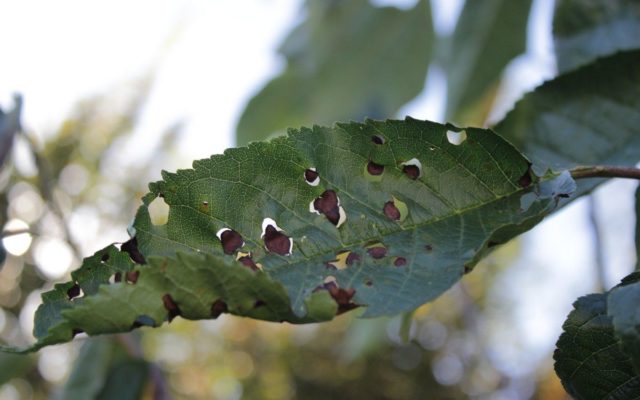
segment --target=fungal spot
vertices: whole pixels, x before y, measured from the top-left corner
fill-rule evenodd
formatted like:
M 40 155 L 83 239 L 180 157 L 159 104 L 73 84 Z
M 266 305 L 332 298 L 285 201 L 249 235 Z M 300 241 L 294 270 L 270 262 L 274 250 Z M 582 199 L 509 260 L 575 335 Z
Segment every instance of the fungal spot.
M 310 204 L 310 211 L 320 214 L 324 214 L 329 221 L 337 227 L 340 227 L 346 220 L 346 214 L 344 210 L 340 205 L 340 201 L 334 190 L 326 190 Z
M 433 246 L 430 244 L 426 244 L 424 247 L 427 252 L 431 252 L 433 250 Z
M 168 321 L 170 322 L 177 316 L 181 315 L 181 311 L 178 306 L 172 298 L 170 294 L 165 294 L 162 298 L 163 304 L 165 308 L 168 312 Z
M 405 162 L 401 163 L 402 169 L 406 176 L 413 180 L 419 179 L 422 175 L 422 165 L 420 161 L 416 158 L 412 158 L 412 159 Z
M 139 277 L 139 271 L 129 271 L 125 273 L 125 281 L 132 284 L 136 284 Z
M 394 261 L 394 266 L 398 267 L 402 267 L 402 266 L 406 265 L 407 261 L 406 258 L 402 257 L 397 257 Z
M 386 141 L 384 137 L 376 134 L 371 137 L 372 142 L 377 145 L 383 145 Z
M 359 262 L 361 259 L 360 255 L 354 252 L 350 252 L 346 259 L 346 264 L 349 266 L 356 262 Z
M 70 300 L 77 297 L 81 295 L 82 291 L 80 287 L 76 282 L 75 284 L 68 289 L 67 292 L 68 299 Z
M 399 221 L 401 216 L 400 212 L 396 206 L 395 205 L 393 201 L 389 201 L 387 202 L 386 202 L 383 208 L 384 213 L 389 219 Z
M 266 302 L 265 302 L 262 300 L 257 300 L 254 304 L 254 308 L 260 308 L 258 307 L 266 306 Z
M 235 231 L 228 228 L 224 228 L 217 231 L 216 235 L 220 240 L 225 254 L 230 255 L 243 246 L 245 243 L 241 235 Z
M 237 260 L 238 261 L 243 265 L 249 268 L 254 271 L 256 271 L 260 269 L 259 264 L 256 264 L 250 255 L 242 255 L 244 256 L 240 256 Z
M 138 246 L 136 237 L 134 237 L 121 245 L 121 251 L 128 253 L 130 257 L 135 263 L 140 264 L 146 264 L 146 260 L 142 254 L 138 249 Z
M 227 313 L 228 309 L 227 305 L 223 300 L 219 299 L 215 301 L 214 301 L 211 308 L 211 318 L 215 319 L 219 317 L 222 313 Z
M 447 139 L 451 144 L 455 145 L 459 145 L 463 143 L 467 138 L 467 135 L 465 130 L 458 132 L 450 130 L 449 129 L 446 133 Z
M 387 248 L 379 244 L 368 248 L 367 252 L 372 258 L 376 259 L 380 259 L 386 256 L 387 252 Z
M 365 285 L 369 287 L 370 287 L 374 284 L 373 283 L 371 279 L 366 279 L 364 282 Z
M 164 196 L 157 196 L 147 207 L 152 225 L 159 226 L 167 224 L 169 213 L 169 206 L 164 200 Z
M 382 175 L 384 171 L 384 166 L 373 162 L 374 161 L 369 161 L 366 168 L 368 173 L 371 175 L 376 176 Z
M 529 166 L 529 167 L 522 177 L 519 178 L 518 183 L 522 188 L 525 188 L 531 185 L 533 180 L 532 175 L 531 166 Z
M 351 253 L 352 252 L 346 251 L 340 253 L 336 255 L 336 259 L 332 261 L 329 262 L 328 265 L 333 267 L 338 270 L 343 270 L 347 268 L 347 262 L 348 258 Z
M 209 202 L 207 201 L 202 201 L 199 206 L 199 211 L 203 213 L 208 214 L 209 212 Z
M 154 327 L 155 325 L 155 321 L 150 316 L 144 315 L 139 315 L 134 321 L 132 325 L 132 329 L 138 328 L 144 326 Z
M 306 170 L 305 169 L 304 176 L 305 180 L 308 184 L 312 186 L 316 186 L 319 184 L 320 180 L 319 175 L 315 167 L 314 169 L 313 167 Z
M 282 232 L 282 231 L 273 220 L 269 218 L 265 218 L 262 224 L 263 232 L 262 237 L 264 241 L 265 247 L 268 251 L 284 256 L 290 255 L 292 251 L 293 240 Z
M 109 253 L 104 253 L 101 257 L 101 262 L 104 263 L 108 261 L 110 257 Z

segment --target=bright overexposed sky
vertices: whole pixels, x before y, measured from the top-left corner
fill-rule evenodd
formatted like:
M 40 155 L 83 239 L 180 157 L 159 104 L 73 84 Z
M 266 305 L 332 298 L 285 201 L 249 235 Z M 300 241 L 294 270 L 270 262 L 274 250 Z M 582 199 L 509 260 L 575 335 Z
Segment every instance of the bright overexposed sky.
M 245 104 L 266 81 L 284 68 L 284 61 L 274 52 L 281 40 L 300 17 L 301 0 L 255 0 L 233 1 L 209 0 L 120 0 L 100 1 L 78 0 L 0 0 L 0 108 L 10 108 L 12 94 L 19 91 L 25 98 L 23 123 L 41 138 L 51 134 L 79 100 L 110 91 L 113 86 L 153 72 L 156 79 L 133 140 L 123 151 L 133 158 L 143 143 L 155 140 L 166 128 L 179 121 L 186 123 L 180 144 L 187 168 L 190 160 L 209 156 L 231 146 L 234 127 Z M 551 340 L 557 336 L 572 299 L 588 292 L 593 283 L 593 245 L 586 219 L 586 201 L 580 200 L 524 236 L 524 257 L 497 282 L 496 294 L 490 300 L 498 303 L 511 302 L 517 325 L 495 335 L 495 347 L 504 347 L 511 341 L 547 351 Z M 597 193 L 602 219 L 605 223 L 607 262 L 613 284 L 632 266 L 625 266 L 633 255 L 632 235 L 634 222 L 627 217 L 633 213 L 632 194 L 635 184 L 627 182 L 615 182 Z M 548 24 L 535 23 L 528 26 L 533 38 L 527 53 L 510 65 L 507 79 L 521 88 L 501 95 L 505 105 L 497 114 L 506 112 L 514 98 L 552 75 L 554 66 Z M 443 97 L 446 86 L 439 78 L 445 73 L 440 70 L 431 70 L 427 82 L 429 90 L 404 107 L 400 113 L 422 118 L 438 118 L 442 115 Z M 436 0 L 436 28 L 441 32 L 450 32 L 462 1 Z M 534 0 L 534 9 L 541 21 L 552 12 L 553 0 Z M 502 365 L 516 368 L 523 365 L 520 356 L 502 351 Z M 416 0 L 374 0 L 375 4 L 411 6 Z M 614 193 L 618 200 L 614 207 L 608 206 L 609 193 Z

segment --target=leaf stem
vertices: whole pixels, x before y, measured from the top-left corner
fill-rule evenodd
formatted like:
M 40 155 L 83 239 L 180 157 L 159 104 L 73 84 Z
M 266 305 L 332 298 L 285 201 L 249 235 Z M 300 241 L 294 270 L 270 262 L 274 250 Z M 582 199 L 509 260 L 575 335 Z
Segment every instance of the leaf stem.
M 574 168 L 569 171 L 573 179 L 598 178 L 623 178 L 636 179 L 640 180 L 640 169 L 633 167 L 625 167 L 601 165 L 599 166 L 579 166 Z

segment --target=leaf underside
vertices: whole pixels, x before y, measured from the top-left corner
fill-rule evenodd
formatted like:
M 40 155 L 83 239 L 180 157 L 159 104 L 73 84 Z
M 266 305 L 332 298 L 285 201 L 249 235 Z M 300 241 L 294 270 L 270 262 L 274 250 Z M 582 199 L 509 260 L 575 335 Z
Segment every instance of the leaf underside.
M 95 334 L 127 331 L 140 326 L 158 326 L 178 315 L 190 319 L 214 318 L 223 312 L 265 320 L 303 323 L 329 320 L 339 313 L 363 306 L 365 317 L 395 314 L 415 308 L 445 292 L 491 248 L 532 227 L 557 206 L 558 198 L 568 196 L 575 186 L 568 173 L 541 178 L 531 175 L 529 161 L 505 140 L 490 130 L 466 128 L 466 140 L 455 146 L 447 138 L 459 128 L 409 118 L 403 121 L 371 121 L 289 131 L 289 136 L 230 150 L 193 163 L 193 169 L 163 174 L 163 181 L 152 183 L 132 226 L 136 236 L 119 248 L 111 246 L 86 259 L 82 267 L 72 273 L 73 281 L 61 284 L 43 295 L 43 303 L 37 311 L 34 333 L 38 341 L 31 349 L 66 341 L 79 331 Z M 161 199 L 170 206 L 166 224 L 158 226 L 151 222 L 148 205 Z

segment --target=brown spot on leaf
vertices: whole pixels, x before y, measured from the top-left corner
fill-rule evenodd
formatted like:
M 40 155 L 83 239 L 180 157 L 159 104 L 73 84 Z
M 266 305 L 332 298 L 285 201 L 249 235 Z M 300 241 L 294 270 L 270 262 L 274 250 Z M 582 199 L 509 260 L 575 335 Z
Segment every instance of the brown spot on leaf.
M 314 208 L 320 213 L 325 215 L 326 217 L 332 224 L 337 225 L 340 219 L 340 214 L 338 198 L 335 191 L 331 190 L 325 190 L 320 197 L 315 199 L 313 203 Z
M 346 264 L 350 266 L 351 265 L 355 262 L 357 262 L 361 260 L 361 259 L 360 255 L 354 252 L 350 252 L 346 259 Z
M 108 261 L 110 256 L 108 255 L 110 254 L 105 252 L 101 257 L 101 262 L 106 262 Z
M 258 307 L 266 306 L 266 302 L 265 302 L 262 300 L 257 300 L 254 304 L 254 308 L 260 308 Z
M 358 307 L 359 306 L 351 301 L 356 292 L 353 288 L 346 289 L 338 288 L 335 283 L 332 282 L 324 285 L 329 292 L 332 297 L 338 305 L 338 309 L 337 314 L 340 314 Z
M 121 272 L 117 272 L 116 274 L 115 272 L 114 278 L 114 282 L 116 282 L 114 283 L 121 282 L 122 278 L 122 276 Z
M 529 167 L 522 177 L 519 178 L 518 183 L 521 187 L 525 188 L 531 185 L 533 180 L 532 175 L 531 166 L 529 166 Z
M 228 309 L 227 305 L 223 300 L 219 299 L 213 302 L 211 309 L 211 318 L 215 319 L 219 317 L 222 313 L 227 313 Z
M 425 250 L 429 252 L 433 250 L 433 246 L 431 244 L 427 244 L 424 246 Z
M 307 183 L 314 183 L 315 181 L 319 176 L 318 172 L 314 169 L 306 169 L 304 173 L 305 181 L 306 179 Z
M 469 273 L 473 270 L 473 266 L 469 265 L 464 265 L 464 274 L 468 274 Z
M 384 213 L 389 219 L 398 221 L 401 217 L 401 214 L 399 210 L 393 201 L 390 201 L 386 202 L 383 208 Z
M 385 143 L 385 138 L 380 135 L 373 135 L 371 138 L 372 142 L 378 145 L 381 145 Z
M 168 312 L 168 321 L 170 322 L 177 316 L 181 315 L 181 311 L 178 306 L 172 298 L 170 294 L 165 294 L 162 298 L 163 303 L 165 308 Z
M 384 166 L 379 164 L 374 163 L 373 161 L 369 161 L 367 165 L 367 172 L 372 175 L 376 176 L 381 175 L 384 171 Z
M 387 252 L 387 248 L 383 246 L 379 245 L 378 246 L 370 247 L 367 251 L 369 255 L 375 259 L 380 259 L 386 256 Z
M 257 265 L 250 256 L 243 256 L 238 259 L 239 262 L 243 265 L 249 268 L 254 271 L 260 270 L 259 269 Z
M 127 271 L 125 274 L 125 281 L 132 284 L 136 284 L 139 277 L 139 271 L 134 271 L 136 270 L 132 271 Z
M 79 296 L 81 292 L 81 288 L 80 287 L 77 283 L 75 284 L 67 290 L 67 295 L 69 299 L 70 300 L 74 298 Z
M 134 237 L 121 245 L 121 251 L 128 253 L 130 257 L 135 263 L 140 264 L 146 264 L 146 260 L 142 254 L 138 249 L 137 239 L 138 238 Z
M 285 256 L 290 254 L 292 245 L 291 240 L 288 236 L 279 231 L 272 225 L 268 225 L 265 230 L 264 239 L 265 246 L 268 251 L 276 253 L 280 255 Z
M 420 170 L 418 166 L 414 165 L 406 165 L 404 166 L 403 167 L 403 171 L 407 177 L 408 177 L 413 180 L 417 180 L 420 175 Z
M 487 245 L 488 249 L 489 248 L 502 244 L 501 243 L 494 241 L 489 241 Z
M 369 287 L 371 287 L 373 285 L 373 281 L 370 279 L 366 279 L 364 282 L 365 285 Z
M 224 253 L 230 255 L 232 254 L 244 245 L 244 241 L 241 235 L 235 231 L 230 229 L 226 229 L 220 234 L 220 238 L 222 245 Z
M 406 258 L 402 257 L 397 257 L 394 261 L 394 266 L 399 267 L 406 265 L 407 262 Z

